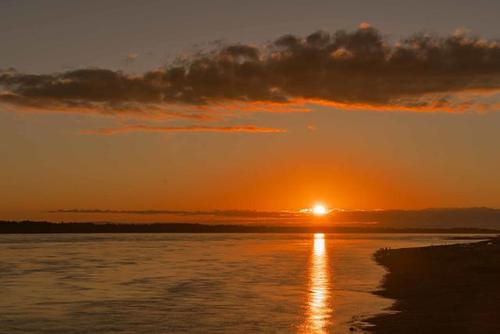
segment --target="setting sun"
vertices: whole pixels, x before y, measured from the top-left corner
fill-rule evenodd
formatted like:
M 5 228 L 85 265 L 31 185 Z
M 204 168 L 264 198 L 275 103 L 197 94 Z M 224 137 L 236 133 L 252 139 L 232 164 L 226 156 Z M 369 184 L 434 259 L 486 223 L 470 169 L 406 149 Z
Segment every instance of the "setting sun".
M 320 204 L 317 204 L 313 207 L 312 212 L 313 214 L 319 216 L 320 216 L 324 215 L 328 213 L 328 211 L 324 205 Z

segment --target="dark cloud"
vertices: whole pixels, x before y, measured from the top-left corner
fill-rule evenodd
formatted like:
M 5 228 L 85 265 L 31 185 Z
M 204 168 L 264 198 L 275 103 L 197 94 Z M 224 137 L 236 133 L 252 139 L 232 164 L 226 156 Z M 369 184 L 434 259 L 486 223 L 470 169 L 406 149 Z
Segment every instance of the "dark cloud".
M 60 209 L 58 210 L 49 211 L 49 213 L 71 213 L 94 214 L 96 213 L 101 214 L 122 214 L 145 215 L 173 215 L 194 216 L 205 215 L 234 217 L 284 217 L 288 218 L 300 215 L 299 213 L 282 211 L 264 211 L 242 210 L 220 210 L 198 211 L 174 210 L 121 210 L 99 209 Z
M 323 223 L 366 225 L 390 228 L 483 228 L 500 229 L 500 209 L 484 208 L 438 208 L 434 209 L 412 210 L 331 210 L 328 215 L 318 218 Z M 233 210 L 193 211 L 171 210 L 118 210 L 84 209 L 65 209 L 61 210 L 48 211 L 51 213 L 62 214 L 107 214 L 114 215 L 118 214 L 135 215 L 169 215 L 181 217 L 199 217 L 204 216 L 216 218 L 212 221 L 218 221 L 217 218 L 229 218 L 231 222 L 240 221 L 234 219 L 244 219 L 258 221 L 272 221 L 285 224 L 290 223 L 305 223 L 310 224 L 315 222 L 310 212 L 298 211 L 267 211 Z
M 232 133 L 283 133 L 287 131 L 283 129 L 263 127 L 250 126 L 201 126 L 197 125 L 193 126 L 161 126 L 139 125 L 131 125 L 129 126 L 91 130 L 86 130 L 82 132 L 83 134 L 104 135 L 110 135 L 134 132 L 209 132 Z
M 9 71 L 0 72 L 0 102 L 35 108 L 92 109 L 114 112 L 129 110 L 141 111 L 149 107 L 176 105 L 204 106 L 214 103 L 298 103 L 330 103 L 335 106 L 400 109 L 452 109 L 459 106 L 454 99 L 469 91 L 477 94 L 498 93 L 500 86 L 500 42 L 458 33 L 443 37 L 419 33 L 392 44 L 367 23 L 354 31 L 316 32 L 304 38 L 292 35 L 283 36 L 264 46 L 256 46 L 239 44 L 222 46 L 212 51 L 175 62 L 163 68 L 135 76 L 118 71 L 102 69 L 82 69 L 47 75 L 32 75 Z M 461 105 L 470 106 L 471 100 Z

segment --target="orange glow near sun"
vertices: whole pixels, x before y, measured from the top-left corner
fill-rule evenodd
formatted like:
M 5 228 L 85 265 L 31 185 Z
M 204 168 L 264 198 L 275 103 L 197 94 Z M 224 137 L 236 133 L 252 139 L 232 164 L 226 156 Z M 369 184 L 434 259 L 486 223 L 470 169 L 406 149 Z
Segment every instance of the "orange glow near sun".
M 324 205 L 320 204 L 316 204 L 312 209 L 312 213 L 317 216 L 322 216 L 328 213 L 328 211 L 326 207 Z

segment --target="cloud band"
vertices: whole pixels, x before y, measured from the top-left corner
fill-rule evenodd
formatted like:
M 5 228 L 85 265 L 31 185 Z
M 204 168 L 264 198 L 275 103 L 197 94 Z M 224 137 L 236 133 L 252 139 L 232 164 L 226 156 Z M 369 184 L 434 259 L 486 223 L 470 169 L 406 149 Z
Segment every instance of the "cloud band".
M 467 92 L 475 92 L 497 94 L 500 90 L 500 42 L 458 33 L 443 37 L 419 33 L 392 44 L 378 31 L 367 24 L 354 31 L 316 32 L 304 38 L 292 35 L 283 36 L 264 46 L 237 44 L 222 46 L 215 50 L 183 59 L 159 69 L 136 75 L 105 69 L 81 69 L 53 74 L 37 75 L 20 73 L 13 70 L 0 72 L 0 101 L 17 106 L 43 109 L 96 110 L 108 112 L 137 111 L 168 105 L 204 106 L 212 104 L 237 103 L 292 104 L 297 101 L 345 106 L 363 106 L 367 109 L 440 110 L 451 111 L 469 106 L 471 101 L 458 103 L 455 98 Z

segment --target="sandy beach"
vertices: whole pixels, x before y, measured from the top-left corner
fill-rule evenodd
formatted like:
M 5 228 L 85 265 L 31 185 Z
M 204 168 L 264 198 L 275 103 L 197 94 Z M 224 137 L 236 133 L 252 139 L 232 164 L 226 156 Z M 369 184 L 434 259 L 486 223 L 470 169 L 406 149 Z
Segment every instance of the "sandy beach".
M 390 311 L 396 311 L 370 318 L 368 322 L 374 325 L 372 332 L 378 333 L 500 333 L 500 238 L 469 244 L 451 245 L 401 249 L 381 249 L 375 255 L 376 261 L 388 270 L 380 290 L 375 294 L 396 300 Z

